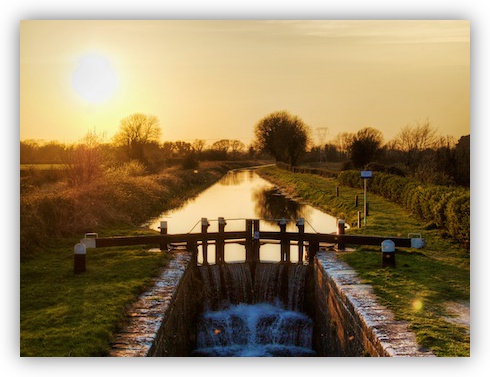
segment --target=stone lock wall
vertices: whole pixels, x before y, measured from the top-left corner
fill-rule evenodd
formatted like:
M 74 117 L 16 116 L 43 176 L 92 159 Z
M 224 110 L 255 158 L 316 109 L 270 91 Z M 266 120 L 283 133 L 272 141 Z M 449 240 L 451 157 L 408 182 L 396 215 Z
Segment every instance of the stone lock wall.
M 346 264 L 336 258 L 335 252 L 321 252 L 316 255 L 313 267 L 314 290 L 313 309 L 315 326 L 314 335 L 314 348 L 319 356 L 348 356 L 352 357 L 369 356 L 435 356 L 420 348 L 415 339 L 415 334 L 408 329 L 408 323 L 394 320 L 393 313 L 378 303 L 371 287 L 362 283 L 356 272 Z
M 140 296 L 136 302 L 127 313 L 128 323 L 117 335 L 109 356 L 129 357 L 170 356 L 189 356 L 195 346 L 196 318 L 200 310 L 202 299 L 199 295 L 201 291 L 197 286 L 195 260 L 190 252 L 176 252 L 173 259 L 169 264 L 155 280 L 153 286 L 146 292 Z

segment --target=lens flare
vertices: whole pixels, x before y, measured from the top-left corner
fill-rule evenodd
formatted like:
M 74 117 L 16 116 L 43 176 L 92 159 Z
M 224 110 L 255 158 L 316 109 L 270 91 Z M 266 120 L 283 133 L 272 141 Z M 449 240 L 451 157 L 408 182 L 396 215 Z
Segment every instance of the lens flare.
M 415 311 L 419 311 L 423 308 L 423 304 L 421 299 L 415 299 L 412 303 L 412 307 Z

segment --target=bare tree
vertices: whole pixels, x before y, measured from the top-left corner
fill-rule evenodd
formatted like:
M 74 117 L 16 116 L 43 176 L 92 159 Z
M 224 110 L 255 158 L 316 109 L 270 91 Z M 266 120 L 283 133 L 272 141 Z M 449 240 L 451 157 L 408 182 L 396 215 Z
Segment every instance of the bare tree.
M 238 140 L 230 140 L 230 145 L 231 151 L 233 155 L 236 155 L 241 152 L 245 149 L 245 144 L 242 142 Z
M 346 158 L 348 154 L 351 145 L 354 139 L 355 135 L 354 133 L 342 132 L 338 134 L 337 134 L 332 143 L 336 147 L 339 154 L 340 159 Z
M 427 149 L 433 148 L 440 139 L 437 136 L 437 131 L 433 128 L 428 120 L 423 123 L 411 124 L 404 126 L 394 139 L 394 146 L 399 150 L 403 152 L 405 165 L 412 170 L 416 169 L 421 160 L 423 151 Z
M 206 143 L 206 141 L 204 140 L 199 139 L 195 139 L 192 144 L 192 146 L 193 150 L 197 153 L 201 153 L 203 150 Z
M 139 113 L 135 113 L 128 116 L 120 121 L 120 128 L 118 133 L 114 136 L 113 140 L 115 145 L 126 148 L 129 159 L 136 159 L 145 162 L 144 149 L 146 145 L 155 142 L 159 142 L 161 131 L 158 118 L 156 116 Z
M 227 153 L 230 147 L 230 140 L 226 139 L 222 139 L 222 140 L 217 141 L 212 144 L 212 149 L 225 154 Z
M 107 157 L 102 147 L 105 136 L 97 134 L 96 132 L 89 131 L 84 137 L 72 150 L 70 161 L 65 168 L 68 178 L 69 183 L 74 186 L 79 186 L 93 182 L 96 179 L 104 175 L 105 171 L 105 164 L 107 160 Z

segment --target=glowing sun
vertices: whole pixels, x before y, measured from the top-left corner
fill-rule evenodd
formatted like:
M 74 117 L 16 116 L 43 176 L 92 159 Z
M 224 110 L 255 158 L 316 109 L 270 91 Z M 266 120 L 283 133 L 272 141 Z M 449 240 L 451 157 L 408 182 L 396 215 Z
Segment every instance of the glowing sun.
M 73 74 L 72 79 L 72 83 L 73 87 L 78 94 L 85 99 L 94 103 L 100 103 L 110 98 L 116 90 L 117 86 L 117 82 L 116 77 L 111 67 L 109 62 L 105 57 L 97 55 L 86 55 L 79 59 L 78 65 Z

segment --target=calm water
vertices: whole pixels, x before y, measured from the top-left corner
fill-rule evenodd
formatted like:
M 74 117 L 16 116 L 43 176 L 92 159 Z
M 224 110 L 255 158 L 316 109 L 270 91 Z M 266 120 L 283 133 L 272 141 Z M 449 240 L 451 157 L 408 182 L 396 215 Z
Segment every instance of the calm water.
M 336 231 L 336 218 L 307 205 L 295 201 L 282 195 L 274 185 L 262 178 L 251 169 L 230 171 L 230 172 L 218 182 L 178 209 L 163 213 L 149 224 L 151 229 L 159 230 L 160 221 L 166 220 L 168 224 L 168 233 L 198 233 L 201 229 L 200 218 L 207 218 L 210 224 L 208 232 L 218 232 L 218 217 L 224 217 L 226 221 L 225 231 L 240 230 L 245 230 L 245 219 L 260 219 L 260 230 L 280 230 L 277 221 L 282 218 L 288 219 L 287 231 L 297 231 L 296 220 L 300 218 L 305 218 L 305 232 L 331 233 Z M 225 262 L 241 261 L 245 260 L 245 250 L 243 246 L 236 244 L 225 244 Z M 279 261 L 279 245 L 270 244 L 260 246 L 260 261 Z M 297 246 L 291 245 L 291 261 L 296 262 L 298 258 Z M 214 245 L 209 245 L 208 250 L 209 256 L 208 261 L 214 264 Z

